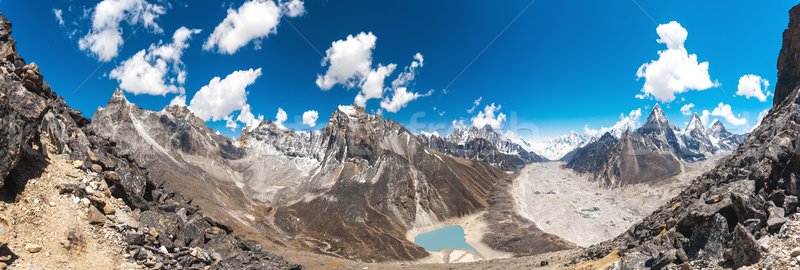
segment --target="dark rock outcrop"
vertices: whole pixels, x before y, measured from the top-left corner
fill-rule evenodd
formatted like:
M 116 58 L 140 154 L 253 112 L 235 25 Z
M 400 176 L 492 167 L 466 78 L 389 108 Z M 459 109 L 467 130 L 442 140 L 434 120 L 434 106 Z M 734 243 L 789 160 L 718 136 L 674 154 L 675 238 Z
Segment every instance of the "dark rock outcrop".
M 796 198 L 800 193 L 800 156 L 797 149 L 800 136 L 800 89 L 793 87 L 793 91 L 766 115 L 761 123 L 731 155 L 715 168 L 693 181 L 691 185 L 676 197 L 615 239 L 589 248 L 587 257 L 603 256 L 614 250 L 621 250 L 623 268 L 638 268 L 651 267 L 653 262 L 661 260 L 653 250 L 668 252 L 685 253 L 687 257 L 667 260 L 667 267 L 688 263 L 694 268 L 711 268 L 748 266 L 758 262 L 763 256 L 758 239 L 779 231 L 786 220 L 784 216 L 797 210 Z M 789 33 L 795 33 L 798 17 L 798 6 L 791 11 L 792 16 Z M 798 47 L 785 43 L 781 55 L 796 55 Z M 793 66 L 778 72 L 787 76 L 785 72 L 793 72 Z M 786 81 L 784 85 L 797 85 L 797 81 Z
M 782 103 L 798 85 L 800 81 L 800 54 L 797 53 L 800 48 L 800 6 L 795 6 L 789 12 L 789 23 L 783 34 L 783 38 L 782 47 L 778 56 L 777 67 L 778 72 L 777 77 L 777 82 L 775 86 L 775 91 L 773 99 L 773 107 Z
M 601 171 L 607 164 L 612 148 L 616 145 L 618 140 L 614 136 L 607 132 L 597 140 L 579 149 L 565 166 L 568 168 L 572 169 L 579 173 L 591 173 Z
M 264 251 L 257 245 L 233 236 L 227 227 L 204 216 L 198 207 L 192 205 L 177 192 L 168 192 L 160 186 L 161 181 L 155 180 L 130 156 L 121 152 L 117 145 L 106 138 L 97 135 L 89 125 L 90 121 L 68 106 L 44 81 L 42 75 L 34 64 L 28 64 L 16 53 L 14 40 L 10 38 L 12 24 L 0 14 L 0 111 L 0 122 L 4 127 L 0 132 L 0 154 L 3 163 L 0 167 L 0 179 L 4 179 L 15 167 L 22 165 L 18 160 L 46 160 L 48 155 L 55 154 L 69 156 L 81 170 L 93 170 L 106 182 L 114 196 L 123 200 L 138 216 L 138 222 L 117 226 L 118 231 L 125 236 L 133 260 L 140 260 L 169 269 L 298 269 L 298 265 L 291 265 L 281 258 Z M 82 189 L 64 186 L 58 192 L 81 192 Z M 98 224 L 105 219 L 93 205 Z M 45 149 L 51 145 L 55 149 Z

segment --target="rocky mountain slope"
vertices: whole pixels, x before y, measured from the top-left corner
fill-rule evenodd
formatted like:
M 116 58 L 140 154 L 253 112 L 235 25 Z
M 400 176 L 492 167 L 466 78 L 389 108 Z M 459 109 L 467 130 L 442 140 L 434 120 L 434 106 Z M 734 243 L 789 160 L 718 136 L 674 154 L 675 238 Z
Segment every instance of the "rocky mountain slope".
M 728 151 L 740 143 L 742 136 L 729 133 L 720 122 L 715 122 L 707 131 L 696 113 L 684 130 L 680 130 L 668 120 L 660 106 L 656 105 L 643 126 L 636 130 L 623 133 L 618 140 L 612 141 L 611 135 L 607 133 L 606 139 L 597 140 L 579 149 L 565 166 L 581 173 L 589 174 L 604 186 L 615 187 L 631 184 L 655 182 L 672 177 L 682 172 L 683 164 L 687 162 L 694 162 L 704 160 L 711 156 L 721 152 Z
M 108 105 L 96 112 L 92 128 L 118 143 L 120 151 L 141 160 L 152 174 L 164 179 L 163 186 L 182 191 L 213 216 L 248 234 L 299 250 L 308 250 L 344 258 L 373 261 L 418 259 L 427 256 L 427 252 L 404 238 L 405 232 L 412 228 L 471 213 L 486 207 L 489 191 L 504 173 L 485 163 L 455 158 L 428 148 L 398 123 L 368 114 L 358 106 L 343 106 L 332 115 L 326 128 L 321 132 L 296 132 L 268 122 L 247 129 L 236 142 L 216 134 L 184 107 L 170 107 L 158 112 L 144 110 L 127 101 L 121 92 L 116 92 Z
M 436 134 L 422 134 L 418 135 L 419 139 L 429 147 L 456 157 L 475 160 L 489 163 L 503 170 L 515 170 L 529 163 L 548 161 L 547 159 L 532 152 L 527 150 L 524 146 L 497 132 L 491 126 L 487 125 L 482 128 L 473 127 L 465 128 L 456 128 L 446 137 L 441 137 Z
M 49 228 L 39 224 L 45 221 L 41 213 L 41 203 L 49 201 L 53 215 L 82 216 L 108 239 L 123 239 L 112 243 L 124 253 L 115 255 L 145 267 L 159 267 L 171 269 L 199 268 L 228 269 L 256 268 L 261 269 L 283 269 L 300 268 L 260 249 L 260 245 L 232 236 L 230 227 L 206 216 L 179 193 L 162 188 L 160 179 L 151 177 L 131 156 L 122 153 L 116 144 L 95 133 L 88 120 L 71 108 L 47 85 L 36 64 L 27 64 L 16 52 L 16 45 L 11 36 L 11 23 L 0 14 L 0 120 L 5 128 L 0 131 L 0 139 L 3 164 L 0 168 L 0 175 L 6 184 L 0 192 L 4 199 L 5 209 L 16 208 L 16 204 L 33 202 L 30 216 L 14 215 L 15 222 L 8 223 L 3 232 L 25 235 L 28 226 L 36 226 L 41 229 Z M 60 247 L 53 242 L 18 245 L 12 240 L 1 256 L 13 265 L 19 257 L 25 258 L 31 254 L 63 254 L 65 249 L 75 254 L 82 253 L 82 243 L 94 243 L 97 239 L 85 239 L 97 233 L 84 234 L 79 231 L 85 226 L 65 220 L 64 225 L 74 224 L 76 231 L 66 231 Z M 57 205 L 66 200 L 78 201 L 81 210 L 69 214 L 62 211 L 75 211 L 76 207 Z M 21 259 L 20 264 L 38 267 L 37 255 L 30 255 L 31 261 Z M 81 264 L 91 265 L 101 261 L 85 255 Z M 41 238 L 69 228 L 60 228 L 53 231 L 39 231 Z M 52 179 L 51 174 L 67 176 L 62 179 Z M 18 196 L 27 201 L 21 202 L 14 201 Z M 70 167 L 75 171 L 63 171 Z
M 687 267 L 696 268 L 743 267 L 766 262 L 767 250 L 762 249 L 762 242 L 768 242 L 773 235 L 782 231 L 788 216 L 798 212 L 798 205 L 800 162 L 796 153 L 798 139 L 800 135 L 800 92 L 797 87 L 798 81 L 779 80 L 778 89 L 794 89 L 789 96 L 776 95 L 774 103 L 778 105 L 771 109 L 763 121 L 723 163 L 694 181 L 690 187 L 642 221 L 614 240 L 594 247 L 589 250 L 590 257 L 601 257 L 615 252 L 623 257 L 614 265 L 620 269 Z M 796 33 L 800 26 L 798 7 L 794 7 L 790 13 L 792 17 L 786 33 Z M 797 55 L 797 47 L 785 43 L 781 53 L 781 60 L 788 55 Z M 792 72 L 793 68 L 781 69 L 778 73 Z

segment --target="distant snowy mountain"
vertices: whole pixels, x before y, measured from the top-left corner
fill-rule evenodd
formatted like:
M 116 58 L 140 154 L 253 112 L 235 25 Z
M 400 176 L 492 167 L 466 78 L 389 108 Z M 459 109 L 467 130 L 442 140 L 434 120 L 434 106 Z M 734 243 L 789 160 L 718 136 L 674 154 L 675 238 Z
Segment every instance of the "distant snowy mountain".
M 612 126 L 598 129 L 584 128 L 583 133 L 573 132 L 542 142 L 535 143 L 528 149 L 534 151 L 551 160 L 556 160 L 569 161 L 579 148 L 581 148 L 597 140 L 605 134 L 608 133 L 616 138 L 620 138 L 626 130 L 635 130 L 639 125 L 638 119 L 641 117 L 641 110 L 637 110 L 632 111 L 627 115 L 621 115 L 619 121 Z
M 607 133 L 605 139 L 593 141 L 574 153 L 573 157 L 566 166 L 580 173 L 590 173 L 605 186 L 617 187 L 624 185 L 657 181 L 671 177 L 681 172 L 682 163 L 704 160 L 713 155 L 733 150 L 742 140 L 746 136 L 732 134 L 726 130 L 721 122 L 715 122 L 709 129 L 705 129 L 698 115 L 694 115 L 684 130 L 680 130 L 669 121 L 660 106 L 656 105 L 653 109 L 644 125 L 634 131 L 624 132 L 616 141 L 610 138 L 611 134 Z
M 491 126 L 487 125 L 482 128 L 473 127 L 465 128 L 455 128 L 448 136 L 443 137 L 436 133 L 432 133 L 422 132 L 417 135 L 420 140 L 429 147 L 444 153 L 463 158 L 486 162 L 496 167 L 506 170 L 513 170 L 523 166 L 528 163 L 548 161 L 547 159 L 529 150 L 531 145 L 518 135 L 511 133 L 502 134 L 496 131 Z
M 576 149 L 580 148 L 597 139 L 596 136 L 585 133 L 581 134 L 576 132 L 572 132 L 569 134 L 560 136 L 547 141 L 533 144 L 531 149 L 534 151 L 551 160 L 560 160 L 565 157 L 568 153 L 572 152 Z

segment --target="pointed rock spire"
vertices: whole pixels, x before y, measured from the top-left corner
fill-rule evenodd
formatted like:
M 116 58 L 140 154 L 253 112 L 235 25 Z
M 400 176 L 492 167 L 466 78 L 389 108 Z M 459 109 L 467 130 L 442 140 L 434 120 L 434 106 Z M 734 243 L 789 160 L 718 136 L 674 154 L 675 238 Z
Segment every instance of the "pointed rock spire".
M 685 131 L 697 130 L 703 132 L 704 132 L 705 129 L 701 119 L 700 118 L 697 113 L 694 113 L 690 121 L 687 126 L 686 125 Z

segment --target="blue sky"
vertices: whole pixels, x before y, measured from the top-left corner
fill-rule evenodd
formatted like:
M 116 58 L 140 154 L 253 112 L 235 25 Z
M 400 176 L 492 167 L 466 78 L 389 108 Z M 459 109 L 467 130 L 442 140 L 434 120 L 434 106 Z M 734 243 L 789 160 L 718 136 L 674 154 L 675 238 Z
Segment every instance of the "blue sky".
M 246 102 L 254 115 L 274 120 L 279 107 L 289 116 L 283 124 L 292 129 L 312 129 L 302 124 L 302 112 L 315 109 L 320 116 L 314 129 L 320 129 L 338 105 L 352 104 L 365 78 L 350 78 L 351 90 L 339 83 L 323 91 L 316 78 L 334 68 L 332 62 L 322 62 L 333 42 L 363 33 L 375 36 L 369 71 L 376 71 L 379 65 L 397 64 L 395 70 L 385 80 L 382 98 L 390 99 L 397 90 L 390 82 L 409 68 L 417 52 L 425 57 L 412 80 L 402 85 L 409 92 L 421 95 L 396 112 L 381 111 L 385 115 L 414 129 L 448 129 L 456 119 L 470 125 L 472 117 L 494 102 L 506 116 L 500 127 L 510 130 L 522 126 L 535 130 L 524 135 L 536 141 L 568 132 L 613 125 L 622 114 L 641 108 L 644 120 L 653 104 L 660 103 L 674 124 L 681 126 L 690 119 L 679 110 L 691 102 L 696 112 L 713 111 L 721 103 L 731 106 L 734 118 L 747 122 L 738 126 L 716 115 L 730 130 L 745 132 L 755 123 L 760 113 L 771 106 L 771 95 L 764 102 L 736 94 L 741 76 L 752 73 L 770 82 L 767 92 L 774 91 L 777 58 L 792 1 L 607 1 L 504 1 L 503 5 L 479 1 L 337 1 L 304 1 L 302 14 L 290 14 L 287 2 L 274 2 L 281 12 L 272 33 L 246 40 L 230 55 L 220 46 L 203 49 L 217 26 L 228 16 L 228 9 L 238 13 L 244 2 L 125 0 L 109 0 L 105 2 L 135 2 L 156 8 L 157 15 L 149 25 L 144 20 L 124 19 L 118 25 L 123 41 L 115 55 L 106 61 L 90 50 L 79 46 L 80 40 L 93 33 L 93 13 L 100 1 L 0 1 L 0 9 L 12 21 L 20 55 L 39 65 L 48 83 L 74 107 L 90 117 L 98 106 L 103 106 L 121 82 L 110 74 L 141 50 L 171 43 L 173 34 L 178 28 L 203 29 L 185 41 L 178 69 L 186 73 L 185 83 L 175 84 L 172 61 L 167 64 L 167 84 L 183 88 L 188 102 L 215 77 L 224 78 L 235 71 L 261 68 L 260 76 L 246 86 Z M 676 94 L 676 100 L 665 103 L 652 95 L 639 99 L 646 78 L 637 78 L 637 70 L 644 64 L 657 59 L 666 46 L 658 40 L 657 27 L 675 20 L 689 34 L 683 44 L 687 53 L 696 55 L 699 62 L 708 62 L 708 76 L 716 85 L 702 91 L 692 90 Z M 153 95 L 127 93 L 131 101 L 147 109 L 160 110 L 179 94 Z M 226 135 L 239 133 L 226 127 L 226 120 L 209 121 L 209 125 Z M 367 111 L 380 110 L 381 97 L 367 101 Z M 482 101 L 473 113 L 466 112 L 480 96 Z M 54 10 L 60 10 L 63 24 L 56 18 Z M 229 114 L 234 120 L 241 112 L 237 109 Z

